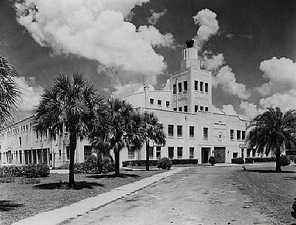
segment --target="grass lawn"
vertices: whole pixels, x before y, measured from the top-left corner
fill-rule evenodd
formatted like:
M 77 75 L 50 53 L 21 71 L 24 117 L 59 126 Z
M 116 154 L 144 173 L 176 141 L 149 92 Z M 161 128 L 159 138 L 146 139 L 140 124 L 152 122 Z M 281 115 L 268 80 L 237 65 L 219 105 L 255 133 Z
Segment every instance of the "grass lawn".
M 43 178 L 38 178 L 41 182 L 37 184 L 22 184 L 22 178 L 15 178 L 14 183 L 0 183 L 0 224 L 4 225 L 12 223 L 41 212 L 50 210 L 71 204 L 78 201 L 86 198 L 95 196 L 102 193 L 107 192 L 115 188 L 153 175 L 161 172 L 161 170 L 154 170 L 152 171 L 121 171 L 121 177 L 114 177 L 114 173 L 106 174 L 75 174 L 75 180 L 76 184 L 75 189 L 60 188 L 62 181 L 62 184 L 68 181 L 68 174 L 50 174 L 49 177 Z
M 234 170 L 232 177 L 235 183 L 243 193 L 250 196 L 256 205 L 257 204 L 261 208 L 262 212 L 266 213 L 270 217 L 275 218 L 281 224 L 296 224 L 296 220 L 292 217 L 290 213 L 292 210 L 292 204 L 296 195 L 296 166 L 293 162 L 292 164 L 286 167 L 282 167 L 282 173 L 275 173 L 275 166 L 269 167 L 256 167 L 255 165 L 248 169 L 248 165 L 246 171 L 242 170 Z

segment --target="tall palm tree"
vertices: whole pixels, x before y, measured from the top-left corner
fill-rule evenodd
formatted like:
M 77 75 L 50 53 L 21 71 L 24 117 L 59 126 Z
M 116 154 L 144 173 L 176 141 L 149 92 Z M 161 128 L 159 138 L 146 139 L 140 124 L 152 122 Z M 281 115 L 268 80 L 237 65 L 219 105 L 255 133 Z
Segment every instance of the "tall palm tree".
M 158 118 L 157 117 L 154 113 L 144 112 L 143 117 L 143 121 L 144 137 L 146 145 L 146 169 L 148 172 L 149 168 L 149 157 L 150 141 L 152 141 L 158 145 L 164 145 L 166 142 L 166 137 L 165 133 L 163 129 L 163 125 L 158 122 Z
M 281 152 L 281 148 L 290 148 L 292 144 L 296 144 L 296 110 L 290 110 L 284 113 L 277 107 L 275 108 L 269 108 L 263 113 L 255 117 L 250 123 L 248 127 L 250 130 L 246 140 L 248 147 L 253 149 L 255 147 L 259 153 L 264 153 L 269 154 L 271 150 L 276 156 L 276 171 L 279 172 L 281 171 L 280 158 Z
M 11 114 L 16 106 L 17 102 L 18 101 L 20 97 L 20 93 L 17 85 L 14 79 L 18 75 L 16 71 L 13 66 L 9 63 L 7 59 L 1 56 L 0 57 L 0 126 L 5 126 L 7 122 L 11 119 Z
M 109 111 L 110 127 L 109 131 L 108 138 L 110 145 L 110 149 L 112 149 L 114 153 L 115 159 L 115 176 L 119 176 L 120 174 L 119 170 L 120 166 L 120 152 L 123 148 L 132 146 L 136 149 L 141 148 L 143 142 L 141 134 L 141 120 L 139 114 L 135 113 L 131 105 L 123 100 L 115 99 L 109 99 Z
M 67 126 L 69 130 L 69 137 L 70 141 L 69 146 L 70 153 L 69 174 L 69 187 L 74 187 L 74 162 L 75 150 L 77 146 L 77 138 L 80 136 L 87 136 L 93 125 L 93 119 L 96 113 L 104 104 L 104 98 L 96 94 L 96 91 L 93 86 L 88 83 L 80 74 L 77 73 L 72 76 L 67 76 L 62 74 L 55 79 L 52 88 L 49 90 L 45 90 L 39 105 L 35 111 L 36 115 L 35 120 L 35 128 L 37 132 L 47 132 L 48 128 L 51 132 L 57 132 L 61 126 Z

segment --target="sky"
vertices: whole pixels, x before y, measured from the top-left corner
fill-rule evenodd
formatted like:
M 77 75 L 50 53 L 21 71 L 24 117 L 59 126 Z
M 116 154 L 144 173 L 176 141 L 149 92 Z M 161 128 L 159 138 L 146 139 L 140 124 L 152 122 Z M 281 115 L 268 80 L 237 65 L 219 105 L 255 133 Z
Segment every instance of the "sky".
M 203 68 L 212 72 L 213 82 L 213 105 L 227 113 L 240 115 L 251 119 L 268 107 L 279 107 L 284 111 L 296 107 L 296 1 L 290 0 L 133 0 L 0 0 L 0 55 L 5 57 L 14 65 L 20 76 L 16 80 L 23 95 L 18 111 L 21 116 L 30 113 L 38 104 L 44 88 L 50 88 L 55 77 L 62 73 L 69 75 L 78 72 L 84 75 L 102 95 L 119 97 L 141 90 L 143 83 L 153 85 L 155 89 L 164 89 L 170 74 L 180 69 L 181 53 L 185 40 L 194 39 Z

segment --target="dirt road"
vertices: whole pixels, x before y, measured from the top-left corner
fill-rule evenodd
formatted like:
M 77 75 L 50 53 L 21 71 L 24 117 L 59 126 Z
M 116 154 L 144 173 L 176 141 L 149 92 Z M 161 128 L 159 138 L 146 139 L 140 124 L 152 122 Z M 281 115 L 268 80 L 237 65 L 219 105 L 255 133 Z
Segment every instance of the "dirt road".
M 71 220 L 63 224 L 76 225 L 87 224 L 120 225 L 127 224 L 132 225 L 165 224 L 203 224 L 214 224 L 218 225 L 227 224 L 277 224 L 271 218 L 261 213 L 257 205 L 246 195 L 239 190 L 241 185 L 234 180 L 231 173 L 239 168 L 229 167 L 197 167 L 185 170 L 122 199 L 114 202 L 103 207 Z

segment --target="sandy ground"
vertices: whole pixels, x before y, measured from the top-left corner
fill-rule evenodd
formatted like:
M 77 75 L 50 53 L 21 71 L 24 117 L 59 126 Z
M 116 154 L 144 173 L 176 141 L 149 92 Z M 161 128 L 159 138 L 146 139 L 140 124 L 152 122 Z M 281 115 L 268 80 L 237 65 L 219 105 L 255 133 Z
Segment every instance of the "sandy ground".
M 70 220 L 62 224 L 81 225 L 81 224 L 114 225 L 122 225 L 126 224 L 133 225 L 164 224 L 184 224 L 188 225 L 193 224 L 199 225 L 212 224 L 218 225 L 227 224 L 276 224 L 275 219 L 263 213 L 253 200 L 239 190 L 241 184 L 237 183 L 233 177 L 233 171 L 239 169 L 231 167 L 198 167 L 188 169 L 165 179 L 135 193 L 131 195 L 74 219 Z

